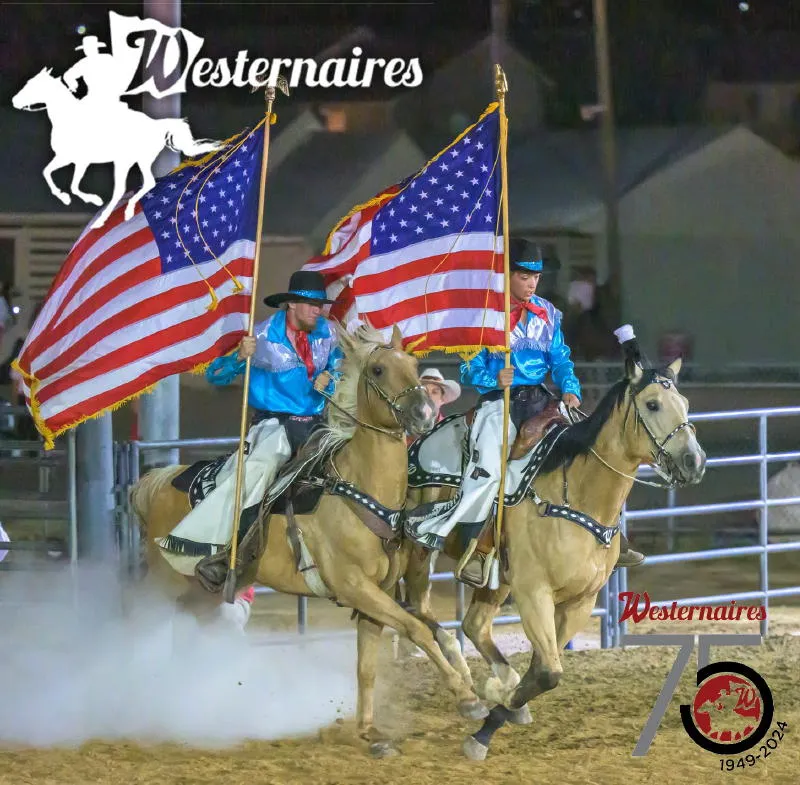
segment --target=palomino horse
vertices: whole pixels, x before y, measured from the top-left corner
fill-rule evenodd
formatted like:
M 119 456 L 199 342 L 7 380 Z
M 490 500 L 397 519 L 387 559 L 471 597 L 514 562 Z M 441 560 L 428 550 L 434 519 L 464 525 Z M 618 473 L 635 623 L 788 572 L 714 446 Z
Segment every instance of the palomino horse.
M 104 106 L 88 99 L 78 99 L 59 78 L 53 76 L 50 68 L 44 68 L 27 82 L 12 99 L 13 108 L 30 111 L 44 107 L 52 124 L 51 143 L 54 157 L 43 170 L 43 175 L 52 193 L 65 205 L 70 205 L 71 197 L 56 185 L 52 177 L 52 172 L 73 163 L 74 171 L 70 187 L 73 194 L 89 204 L 101 206 L 103 202 L 98 195 L 81 191 L 80 183 L 89 165 L 109 162 L 114 164 L 114 182 L 113 193 L 108 203 L 92 224 L 92 229 L 101 227 L 124 194 L 128 172 L 137 164 L 143 176 L 143 185 L 130 197 L 125 212 L 125 220 L 130 219 L 140 198 L 155 185 L 152 166 L 165 145 L 187 156 L 194 156 L 219 149 L 220 144 L 214 141 L 194 139 L 186 119 L 153 119 L 119 101 Z
M 391 752 L 391 742 L 374 728 L 374 689 L 379 641 L 384 625 L 390 626 L 422 648 L 439 669 L 458 702 L 460 713 L 471 720 L 486 717 L 489 711 L 473 691 L 470 672 L 452 635 L 437 627 L 431 628 L 397 604 L 390 593 L 405 570 L 411 547 L 390 548 L 366 526 L 364 502 L 377 504 L 389 513 L 403 510 L 407 491 L 407 454 L 404 431 L 419 434 L 429 431 L 435 421 L 432 403 L 419 383 L 416 360 L 402 350 L 401 335 L 395 326 L 392 343 L 387 346 L 378 332 L 361 326 L 355 336 L 339 330 L 339 341 L 344 354 L 342 373 L 327 414 L 327 424 L 310 443 L 330 446 L 320 466 L 329 467 L 327 479 L 338 480 L 353 493 L 337 494 L 327 486 L 314 512 L 296 515 L 297 525 L 331 599 L 358 612 L 357 637 L 359 687 L 357 717 L 360 735 L 371 742 L 374 755 Z M 188 467 L 180 466 L 150 471 L 131 490 L 131 503 L 140 518 L 147 546 L 148 578 L 163 591 L 172 589 L 173 596 L 200 613 L 220 604 L 220 595 L 208 593 L 194 580 L 179 574 L 167 564 L 154 540 L 167 535 L 190 510 L 187 495 L 176 490 L 170 482 Z M 296 558 L 287 538 L 287 516 L 274 513 L 267 522 L 266 545 L 258 563 L 254 581 L 284 593 L 311 596 L 315 593 L 298 570 Z M 402 527 L 401 515 L 395 517 Z
M 705 473 L 705 456 L 688 421 L 688 402 L 676 388 L 681 359 L 662 370 L 646 369 L 628 359 L 625 377 L 611 388 L 588 418 L 567 428 L 548 455 L 524 500 L 505 510 L 503 554 L 505 564 L 498 589 L 476 589 L 463 623 L 464 632 L 494 671 L 482 691 L 486 701 L 497 704 L 479 733 L 466 739 L 463 750 L 469 758 L 484 759 L 492 733 L 507 720 L 523 724 L 531 721 L 526 702 L 557 686 L 562 676 L 561 650 L 588 622 L 599 592 L 609 578 L 620 553 L 616 526 L 640 465 L 649 462 L 670 485 L 698 484 Z M 492 621 L 509 592 L 513 593 L 526 635 L 532 645 L 532 660 L 521 680 L 492 639 Z M 430 604 L 429 560 L 411 557 L 406 578 L 410 603 L 417 613 L 435 623 Z M 451 488 L 441 488 L 437 498 L 428 487 L 424 498 L 417 489 L 410 492 L 409 507 L 453 493 Z M 585 523 L 545 514 L 547 502 L 561 507 L 561 513 L 582 514 Z M 608 548 L 585 526 L 587 521 L 614 536 Z M 455 529 L 447 541 L 446 552 L 458 560 L 460 554 Z

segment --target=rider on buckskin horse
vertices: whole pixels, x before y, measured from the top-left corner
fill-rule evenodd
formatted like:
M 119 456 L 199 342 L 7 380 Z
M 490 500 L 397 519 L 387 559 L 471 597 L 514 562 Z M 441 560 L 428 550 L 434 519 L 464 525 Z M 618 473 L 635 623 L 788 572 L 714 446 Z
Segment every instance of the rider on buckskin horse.
M 263 301 L 270 307 L 283 308 L 256 326 L 254 337 L 242 338 L 237 352 L 218 359 L 207 369 L 206 376 L 213 384 L 228 384 L 244 371 L 246 358 L 252 357 L 247 403 L 254 410 L 248 435 L 249 453 L 245 463 L 245 498 L 239 534 L 255 519 L 262 498 L 281 468 L 307 439 L 321 421 L 326 401 L 321 392 L 332 393 L 336 367 L 341 356 L 333 326 L 322 314 L 323 305 L 332 303 L 326 296 L 323 276 L 317 272 L 301 270 L 292 274 L 287 292 L 270 295 Z M 224 582 L 228 564 L 228 547 L 220 547 L 221 534 L 210 535 L 209 526 L 230 526 L 235 483 L 236 457 L 234 453 L 217 475 L 215 488 L 173 531 L 162 546 L 168 551 L 185 540 L 218 546 L 195 566 L 195 573 L 207 590 L 220 590 Z M 246 569 L 253 554 L 240 552 L 242 560 L 237 566 L 238 576 Z M 209 515 L 220 516 L 220 523 L 208 520 Z M 207 503 L 216 498 L 213 509 Z
M 470 458 L 463 474 L 460 499 L 455 506 L 416 525 L 409 535 L 425 546 L 441 549 L 449 533 L 458 522 L 470 527 L 475 534 L 458 571 L 457 579 L 472 586 L 483 586 L 487 582 L 489 565 L 486 557 L 491 549 L 491 523 L 500 482 L 504 387 L 511 387 L 511 402 L 508 445 L 512 444 L 522 424 L 545 410 L 555 400 L 543 383 L 549 371 L 560 392 L 564 406 L 576 409 L 580 404 L 581 389 L 561 329 L 561 313 L 548 301 L 535 294 L 545 263 L 539 247 L 520 238 L 512 238 L 509 246 L 512 302 L 511 321 L 511 368 L 505 369 L 503 354 L 485 349 L 469 362 L 461 363 L 462 383 L 476 387 L 481 394 L 470 430 Z M 641 562 L 644 557 L 628 548 L 624 540 L 618 566 L 632 566 Z

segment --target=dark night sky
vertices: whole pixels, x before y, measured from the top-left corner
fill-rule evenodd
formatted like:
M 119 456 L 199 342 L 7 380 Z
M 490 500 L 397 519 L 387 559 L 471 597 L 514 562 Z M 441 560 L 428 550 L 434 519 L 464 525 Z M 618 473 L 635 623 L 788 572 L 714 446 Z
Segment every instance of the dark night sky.
M 613 66 L 624 83 L 630 71 L 641 72 L 641 95 L 663 90 L 664 80 L 704 79 L 713 72 L 732 78 L 800 79 L 800 42 L 800 0 L 608 0 Z M 490 32 L 490 0 L 448 0 L 371 3 L 363 2 L 198 2 L 188 0 L 182 4 L 182 24 L 206 39 L 205 53 L 211 57 L 232 56 L 240 49 L 248 49 L 253 57 L 311 57 L 351 30 L 363 24 L 372 28 L 380 39 L 366 56 L 419 56 L 427 73 Z M 22 83 L 45 64 L 60 72 L 76 60 L 74 48 L 80 41 L 79 25 L 107 41 L 109 9 L 128 15 L 144 15 L 143 3 L 2 3 L 0 9 L 0 101 L 4 106 Z M 558 72 L 570 65 L 564 59 L 575 56 L 568 37 L 573 33 L 584 38 L 583 49 L 592 48 L 592 0 L 509 0 L 509 35 L 519 49 L 564 85 L 579 75 Z M 784 37 L 778 43 L 764 38 L 776 30 Z M 384 52 L 388 40 L 398 51 Z M 740 11 L 742 1 L 748 4 L 747 12 Z M 581 91 L 591 90 L 591 78 Z M 707 69 L 696 76 L 697 67 Z

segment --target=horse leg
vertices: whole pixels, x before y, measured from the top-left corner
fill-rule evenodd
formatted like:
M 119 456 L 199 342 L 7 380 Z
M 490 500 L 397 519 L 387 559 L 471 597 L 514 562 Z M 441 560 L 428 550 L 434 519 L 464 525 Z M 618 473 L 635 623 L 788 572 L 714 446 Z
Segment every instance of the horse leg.
M 434 614 L 430 600 L 431 589 L 430 572 L 432 553 L 427 553 L 416 545 L 411 554 L 405 577 L 411 613 L 428 627 L 433 634 L 436 642 L 449 663 L 461 676 L 465 683 L 471 687 L 473 683 L 471 672 L 455 636 L 443 628 Z
M 75 163 L 73 175 L 70 188 L 73 194 L 77 196 L 85 202 L 97 206 L 102 206 L 103 202 L 102 198 L 95 194 L 85 192 L 81 190 L 80 185 L 82 179 L 89 164 L 79 163 Z
M 57 153 L 52 160 L 46 165 L 43 171 L 43 175 L 53 195 L 61 201 L 65 205 L 69 205 L 71 201 L 70 195 L 58 187 L 52 177 L 52 172 L 69 164 L 71 162 L 62 160 Z
M 371 617 L 375 622 L 390 626 L 409 639 L 423 650 L 441 673 L 447 685 L 456 697 L 460 714 L 467 719 L 481 719 L 487 715 L 487 709 L 458 672 L 450 665 L 437 644 L 432 632 L 425 624 L 402 608 L 361 572 L 352 571 L 339 585 L 330 586 L 341 602 Z
M 139 160 L 137 164 L 142 174 L 143 180 L 142 186 L 132 195 L 126 207 L 125 214 L 126 221 L 133 216 L 136 205 L 143 195 L 152 189 L 155 185 L 156 181 L 152 173 L 152 167 L 155 159 L 150 159 L 149 164 L 145 161 Z
M 370 744 L 370 753 L 375 757 L 385 757 L 395 754 L 396 750 L 391 740 L 374 726 L 374 694 L 379 644 L 384 625 L 377 622 L 359 613 L 357 625 L 357 644 L 358 662 L 357 666 L 358 684 L 357 724 L 359 736 Z
M 509 695 L 505 705 L 512 709 L 520 708 L 539 695 L 556 687 L 560 680 L 563 670 L 561 663 L 555 621 L 555 607 L 551 594 L 545 590 L 532 594 L 515 591 L 515 596 L 526 635 L 531 643 L 533 651 L 530 666 L 513 693 Z
M 525 632 L 533 647 L 530 666 L 516 687 L 500 691 L 498 704 L 492 708 L 481 729 L 465 740 L 462 749 L 467 758 L 478 760 L 485 760 L 493 734 L 514 717 L 523 717 L 517 714 L 530 700 L 558 685 L 562 672 L 560 653 L 557 643 L 555 621 L 555 609 L 552 598 L 548 593 L 539 592 L 533 595 L 515 591 L 515 596 Z
M 102 227 L 109 216 L 117 206 L 125 191 L 127 175 L 131 167 L 129 163 L 114 162 L 114 186 L 112 195 L 106 206 L 91 225 L 93 229 Z M 126 219 L 129 217 L 126 212 Z
M 588 598 L 583 598 L 570 602 L 560 604 L 556 609 L 555 618 L 558 646 L 561 651 L 576 634 L 584 629 L 595 606 L 596 594 Z
M 488 678 L 484 686 L 482 697 L 491 703 L 503 703 L 503 697 L 507 695 L 520 683 L 520 677 L 496 645 L 492 635 L 492 626 L 494 618 L 510 592 L 510 586 L 502 585 L 496 590 L 485 588 L 475 590 L 463 624 L 464 632 L 490 667 L 494 675 Z M 509 713 L 508 720 L 514 724 L 530 724 L 532 720 L 528 706 L 523 706 Z

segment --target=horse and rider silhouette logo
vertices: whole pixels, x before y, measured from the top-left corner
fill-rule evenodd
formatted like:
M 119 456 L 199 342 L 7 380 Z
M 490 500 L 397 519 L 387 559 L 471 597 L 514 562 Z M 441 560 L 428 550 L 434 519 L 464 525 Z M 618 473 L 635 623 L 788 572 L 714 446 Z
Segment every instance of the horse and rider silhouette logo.
M 126 221 L 132 217 L 137 203 L 155 184 L 152 167 L 164 146 L 189 158 L 217 150 L 222 146 L 218 141 L 194 138 L 186 119 L 156 119 L 129 107 L 122 99 L 122 95 L 149 90 L 128 90 L 140 62 L 141 48 L 126 52 L 103 53 L 106 44 L 93 35 L 86 35 L 76 50 L 84 53 L 84 57 L 67 70 L 61 77 L 55 76 L 47 66 L 30 79 L 12 99 L 13 108 L 26 111 L 45 111 L 51 123 L 51 146 L 54 156 L 44 168 L 43 175 L 53 195 L 66 205 L 72 203 L 70 194 L 59 188 L 52 176 L 55 171 L 72 164 L 74 169 L 70 187 L 71 193 L 88 204 L 101 207 L 104 201 L 99 195 L 82 191 L 80 182 L 91 164 L 113 164 L 114 185 L 111 199 L 91 224 L 91 228 L 101 228 L 124 195 L 129 172 L 136 164 L 141 172 L 143 183 L 129 198 L 124 214 Z M 85 96 L 76 95 L 81 80 L 85 86 Z
M 757 745 L 768 731 L 774 715 L 774 706 L 771 692 L 765 680 L 755 670 L 737 662 L 717 662 L 700 669 L 697 678 L 698 688 L 691 704 L 680 706 L 681 719 L 686 732 L 699 746 L 708 751 L 724 755 L 739 754 Z

